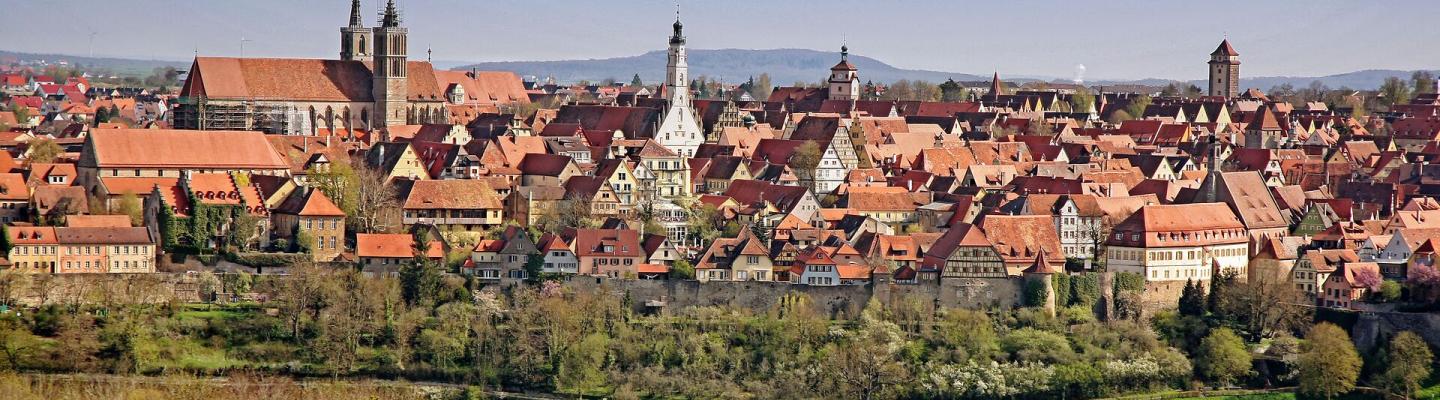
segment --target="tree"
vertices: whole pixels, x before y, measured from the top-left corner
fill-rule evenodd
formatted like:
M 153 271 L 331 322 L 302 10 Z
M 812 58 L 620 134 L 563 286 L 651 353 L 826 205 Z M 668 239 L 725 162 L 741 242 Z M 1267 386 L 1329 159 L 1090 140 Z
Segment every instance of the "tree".
M 1125 121 L 1135 119 L 1130 113 L 1125 110 L 1116 110 L 1112 112 L 1110 117 L 1107 122 L 1117 125 Z
M 1192 316 L 1204 316 L 1206 300 L 1203 287 L 1197 282 L 1187 279 L 1186 285 L 1182 291 L 1178 306 L 1178 311 L 1181 315 Z
M 398 218 L 399 204 L 395 188 L 384 173 L 361 162 L 353 165 L 356 188 L 354 206 L 354 213 L 350 214 L 347 222 L 354 227 L 356 232 L 363 233 L 390 232 L 397 227 L 392 223 Z
M 1149 95 L 1139 94 L 1131 99 L 1125 110 L 1132 118 L 1139 118 L 1144 116 L 1146 108 L 1153 102 Z
M 1094 95 L 1091 93 L 1089 88 L 1080 86 L 1070 98 L 1070 103 L 1072 111 L 1077 112 L 1089 112 L 1094 104 Z
M 427 258 L 422 251 L 423 247 L 417 247 L 416 255 L 411 262 L 401 267 L 399 274 L 402 297 L 407 305 L 413 307 L 427 307 L 432 305 L 443 284 L 442 272 L 439 267 L 434 261 Z M 423 241 L 416 240 L 418 246 L 426 246 Z
M 8 225 L 4 224 L 0 224 L 0 237 L 0 248 L 0 254 L 8 254 L 14 244 L 8 229 Z
M 1252 358 L 1250 353 L 1246 349 L 1244 342 L 1234 332 L 1227 328 L 1222 327 L 1213 330 L 1201 342 L 1196 366 L 1203 376 L 1223 386 L 1228 386 L 1233 380 L 1244 376 L 1250 371 Z
M 13 113 L 17 123 L 23 126 L 28 124 L 30 117 L 29 112 L 30 108 L 26 106 L 21 105 L 17 102 L 13 102 L 10 107 L 9 110 Z
M 956 308 L 945 310 L 936 332 L 941 342 L 957 353 L 953 357 L 955 362 L 961 362 L 969 360 L 986 360 L 999 352 L 998 336 L 995 330 L 993 321 L 983 312 L 965 309 Z
M 109 122 L 111 117 L 110 118 L 109 109 L 105 107 L 97 107 L 95 111 L 94 126 L 98 126 L 98 124 L 103 123 Z
M 941 93 L 941 101 L 946 102 L 954 102 L 963 101 L 968 96 L 964 87 L 952 79 L 947 79 L 947 81 L 939 85 L 938 87 Z
M 1410 398 L 1420 387 L 1422 382 L 1430 376 L 1434 355 L 1426 342 L 1416 334 L 1410 331 L 1404 331 L 1392 338 L 1383 356 L 1385 368 L 1381 373 L 1378 380 L 1381 386 L 1392 393 Z
M 545 230 L 551 232 L 558 232 L 566 228 L 588 228 L 596 225 L 591 201 L 583 196 L 573 195 L 555 202 L 539 216 L 537 223 Z
M 530 282 L 535 282 L 539 281 L 543 272 L 544 260 L 544 254 L 536 252 L 527 256 L 526 262 L 523 267 L 527 278 Z
M 804 141 L 792 154 L 789 160 L 789 165 L 795 172 L 800 180 L 814 186 L 814 181 L 816 177 L 816 172 L 821 160 L 822 154 L 818 144 L 814 141 Z
M 1329 322 L 1322 322 L 1312 327 L 1307 334 L 1297 365 L 1299 370 L 1299 392 L 1307 396 L 1330 399 L 1349 392 L 1354 388 L 1362 365 L 1362 361 L 1353 345 L 1349 336 L 1344 330 Z
M 1280 332 L 1289 332 L 1310 319 L 1309 309 L 1300 305 L 1305 303 L 1303 293 L 1285 277 L 1277 276 L 1273 274 L 1255 274 L 1251 279 L 1240 281 L 1229 275 L 1223 275 L 1220 280 L 1219 293 L 1211 293 L 1211 298 L 1222 296 L 1216 303 L 1219 311 L 1212 311 L 1239 324 L 1246 332 L 1249 340 L 1256 341 Z
M 1385 79 L 1379 90 L 1380 98 L 1380 103 L 1388 107 L 1408 102 L 1411 94 L 1411 86 L 1399 77 L 1390 77 Z
M 687 259 L 679 259 L 674 261 L 671 270 L 670 279 L 685 280 L 689 280 L 694 279 L 695 275 L 694 268 Z
M 630 86 L 638 87 L 643 86 L 643 82 L 637 72 L 636 74 L 634 74 L 631 81 L 630 82 Z
M 1435 84 L 1436 82 L 1435 76 L 1429 71 L 1416 71 L 1411 75 L 1411 80 L 1413 87 L 1412 92 L 1416 94 L 1425 93 L 1435 93 L 1437 89 Z
M 903 382 L 908 373 L 896 358 L 903 340 L 902 333 L 896 325 L 872 314 L 872 309 L 879 306 L 868 306 L 861 320 L 861 326 L 854 338 L 832 349 L 826 364 L 833 369 L 833 376 L 841 385 L 848 397 L 867 400 L 879 397 L 884 397 L 890 388 Z
M 129 216 L 131 222 L 131 226 L 144 226 L 144 218 L 143 207 L 136 194 L 130 191 L 126 191 L 121 196 L 114 211 L 115 213 Z
M 751 96 L 755 99 L 761 101 L 767 100 L 773 90 L 771 78 L 767 73 L 761 73 L 756 79 L 751 92 Z
M 52 163 L 65 151 L 62 147 L 49 138 L 40 138 L 31 142 L 29 149 L 27 160 L 31 163 Z

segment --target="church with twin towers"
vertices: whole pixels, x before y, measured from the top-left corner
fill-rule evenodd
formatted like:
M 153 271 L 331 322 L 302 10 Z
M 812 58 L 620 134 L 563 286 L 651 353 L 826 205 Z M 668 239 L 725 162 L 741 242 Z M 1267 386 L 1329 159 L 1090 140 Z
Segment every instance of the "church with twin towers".
M 429 61 L 408 60 L 408 33 L 394 0 L 387 0 L 373 28 L 365 27 L 360 0 L 350 1 L 348 24 L 340 28 L 339 59 L 309 59 L 196 56 L 171 115 L 175 128 L 203 130 L 252 130 L 275 134 L 306 135 L 323 134 L 350 137 L 374 131 L 382 135 L 389 126 L 452 123 L 452 113 L 471 114 L 482 111 L 502 111 L 530 103 L 522 83 L 516 74 L 505 72 L 437 70 Z

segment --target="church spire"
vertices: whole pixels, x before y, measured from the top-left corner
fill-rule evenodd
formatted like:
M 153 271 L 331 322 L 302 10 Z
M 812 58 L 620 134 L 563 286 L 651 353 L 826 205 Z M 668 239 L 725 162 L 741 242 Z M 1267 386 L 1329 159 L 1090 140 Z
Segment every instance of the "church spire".
M 993 96 L 999 96 L 1003 94 L 1003 86 L 1001 81 L 998 75 L 998 70 L 993 74 L 990 93 Z
M 392 28 L 399 27 L 400 18 L 396 9 L 394 0 L 388 0 L 383 15 L 381 23 L 381 27 L 386 28 Z
M 360 0 L 352 0 L 351 8 L 351 12 L 349 22 L 349 27 L 355 28 L 359 28 L 363 27 L 361 15 L 361 5 Z

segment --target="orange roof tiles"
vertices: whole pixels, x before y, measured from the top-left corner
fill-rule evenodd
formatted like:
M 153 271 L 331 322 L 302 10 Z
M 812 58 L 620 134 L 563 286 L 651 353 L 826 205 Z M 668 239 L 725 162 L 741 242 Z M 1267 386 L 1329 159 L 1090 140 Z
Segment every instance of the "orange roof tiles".
M 228 169 L 289 169 L 289 165 L 278 155 L 261 132 L 122 129 L 94 129 L 88 137 L 88 143 L 92 148 L 94 166 L 105 168 L 179 168 Z
M 215 99 L 331 101 L 342 102 L 373 102 L 372 75 L 368 62 L 312 59 L 197 57 L 181 93 L 188 95 L 202 95 Z M 409 61 L 407 65 L 408 96 L 409 100 L 444 100 L 434 69 L 429 62 Z
M 414 238 L 408 234 L 357 234 L 355 254 L 360 257 L 393 258 L 409 258 L 414 257 Z
M 501 200 L 493 189 L 484 180 L 422 180 L 415 182 L 406 199 L 403 208 L 408 209 L 497 209 L 502 208 Z

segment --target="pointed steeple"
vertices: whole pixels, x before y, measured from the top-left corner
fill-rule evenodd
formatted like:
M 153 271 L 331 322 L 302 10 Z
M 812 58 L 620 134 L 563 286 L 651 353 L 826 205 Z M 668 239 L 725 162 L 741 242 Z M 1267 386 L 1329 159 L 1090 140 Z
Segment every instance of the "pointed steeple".
M 360 0 L 352 0 L 351 8 L 351 12 L 348 26 L 354 28 L 361 28 L 363 27 L 361 15 L 361 5 Z
M 998 96 L 1003 94 L 1003 86 L 1001 81 L 998 75 L 998 71 L 996 71 L 993 76 L 990 91 L 991 96 Z
M 1061 272 L 1053 267 L 1046 257 L 1047 252 L 1042 249 L 1037 255 L 1033 263 L 1026 269 L 1021 272 L 1028 274 L 1042 274 L 1047 275 Z
M 1238 52 L 1234 49 L 1228 41 L 1228 39 L 1224 39 L 1214 52 L 1212 52 L 1211 56 L 1239 56 Z
M 382 17 L 381 24 L 381 28 L 392 28 L 399 27 L 400 19 L 396 9 L 394 0 L 388 0 Z

